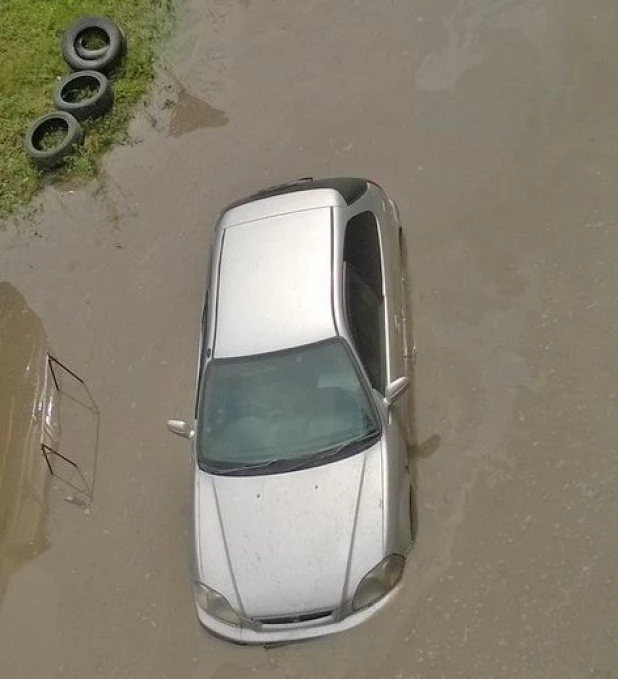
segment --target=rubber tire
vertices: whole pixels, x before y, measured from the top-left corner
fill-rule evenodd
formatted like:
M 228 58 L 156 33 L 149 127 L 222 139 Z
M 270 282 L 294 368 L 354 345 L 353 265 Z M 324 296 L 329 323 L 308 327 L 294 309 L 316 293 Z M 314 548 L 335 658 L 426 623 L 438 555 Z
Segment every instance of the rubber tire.
M 55 111 L 42 116 L 34 121 L 26 133 L 24 141 L 25 152 L 34 164 L 39 168 L 53 168 L 58 166 L 79 146 L 83 143 L 83 130 L 80 124 L 73 115 L 64 111 Z M 67 126 L 66 135 L 60 143 L 52 149 L 42 150 L 37 147 L 37 142 L 48 127 L 57 127 L 59 122 Z
M 87 118 L 96 118 L 100 117 L 109 111 L 113 104 L 113 90 L 111 84 L 105 75 L 97 71 L 89 70 L 87 71 L 78 71 L 66 76 L 60 80 L 53 94 L 53 101 L 56 109 L 70 113 L 78 120 L 83 120 Z M 67 91 L 73 86 L 78 84 L 81 79 L 93 82 L 97 87 L 96 92 L 90 97 L 81 101 L 71 102 L 65 98 Z
M 75 48 L 77 55 L 82 58 L 89 61 L 97 59 L 105 55 L 109 49 L 109 45 L 100 48 L 94 49 L 90 49 L 85 46 L 83 42 L 83 38 L 78 37 L 75 43 Z
M 88 16 L 78 19 L 68 26 L 61 39 L 61 51 L 66 62 L 74 71 L 87 70 L 94 70 L 104 72 L 109 72 L 115 67 L 125 52 L 125 41 L 122 33 L 116 24 L 109 18 L 98 16 Z M 100 50 L 86 50 L 79 42 L 80 35 L 93 27 L 106 33 L 110 43 L 103 53 L 96 58 L 85 58 L 81 56 L 77 48 L 88 56 L 100 52 Z
M 86 48 L 85 41 L 85 32 L 81 32 L 77 37 L 74 44 L 77 54 L 82 58 L 88 60 L 94 60 L 99 58 L 106 54 L 109 48 L 109 42 L 102 47 L 94 49 Z M 102 32 L 109 39 L 108 33 L 95 28 L 93 30 Z

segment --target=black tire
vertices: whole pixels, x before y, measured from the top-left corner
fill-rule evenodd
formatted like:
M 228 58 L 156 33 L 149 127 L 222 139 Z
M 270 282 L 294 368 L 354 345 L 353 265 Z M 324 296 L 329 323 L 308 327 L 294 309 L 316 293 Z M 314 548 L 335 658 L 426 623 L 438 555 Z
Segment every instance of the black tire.
M 24 142 L 25 151 L 33 163 L 40 168 L 51 168 L 59 166 L 83 141 L 83 131 L 81 125 L 71 114 L 64 111 L 54 111 L 39 118 L 31 125 L 26 134 Z M 43 149 L 40 143 L 45 135 L 61 129 L 64 133 L 63 137 L 53 148 Z
M 110 18 L 97 16 L 88 16 L 76 20 L 64 32 L 61 42 L 61 47 L 63 56 L 68 65 L 75 71 L 86 70 L 94 70 L 104 72 L 109 72 L 117 65 L 125 50 L 125 42 L 122 33 L 116 24 Z M 104 32 L 108 46 L 91 50 L 85 47 L 83 38 L 90 31 Z
M 86 118 L 97 118 L 109 111 L 113 103 L 113 90 L 111 84 L 105 75 L 97 71 L 88 70 L 75 72 L 61 79 L 54 92 L 53 101 L 56 109 L 70 113 L 78 120 L 82 120 Z M 95 91 L 93 95 L 78 101 L 75 95 L 85 88 L 91 88 Z
M 98 59 L 105 55 L 109 48 L 109 38 L 108 33 L 97 28 L 90 29 L 92 30 L 80 33 L 75 41 L 75 49 L 79 57 L 83 59 L 90 60 Z M 87 46 L 89 34 L 91 34 L 90 37 L 97 36 L 103 43 L 103 47 L 91 48 Z

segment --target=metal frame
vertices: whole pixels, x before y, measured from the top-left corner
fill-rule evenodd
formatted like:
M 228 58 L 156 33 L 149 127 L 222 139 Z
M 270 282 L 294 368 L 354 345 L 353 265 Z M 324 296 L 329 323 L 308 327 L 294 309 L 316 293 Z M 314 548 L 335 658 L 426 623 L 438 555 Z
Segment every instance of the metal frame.
M 49 471 L 51 475 L 56 477 L 58 476 L 54 472 L 49 458 L 52 454 L 60 458 L 75 468 L 81 475 L 81 471 L 78 466 L 75 462 L 44 443 L 41 443 L 41 450 L 47 464 Z
M 85 387 L 86 386 L 84 380 L 60 361 L 60 360 L 48 353 L 47 355 L 48 363 L 49 368 L 57 391 L 60 393 L 59 385 L 54 368 L 54 364 L 59 366 L 73 377 L 78 381 Z
M 80 467 L 76 462 L 45 443 L 41 439 L 40 447 L 51 476 L 59 479 L 74 489 L 87 497 L 89 501 L 92 501 L 94 488 L 89 486 L 87 481 Z M 99 412 L 84 380 L 76 373 L 54 356 L 48 353 L 47 356 L 47 366 L 49 370 L 58 395 L 62 394 L 56 371 L 58 366 L 83 386 L 92 401 L 92 407 L 84 406 L 88 408 L 98 416 Z M 51 456 L 56 456 L 74 468 L 81 479 L 84 487 L 80 488 L 55 472 L 51 460 Z

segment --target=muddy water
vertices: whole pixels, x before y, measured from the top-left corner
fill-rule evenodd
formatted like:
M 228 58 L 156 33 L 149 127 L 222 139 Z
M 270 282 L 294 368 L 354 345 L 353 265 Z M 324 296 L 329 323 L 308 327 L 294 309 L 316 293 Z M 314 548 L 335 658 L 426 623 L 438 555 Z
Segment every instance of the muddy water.
M 47 339 L 41 321 L 28 306 L 23 296 L 9 283 L 0 281 L 0 603 L 10 583 L 11 575 L 22 565 L 49 548 L 46 532 L 47 499 L 50 477 L 41 449 L 41 441 L 52 444 L 49 437 L 50 425 L 54 425 L 54 403 L 53 390 L 48 383 L 47 360 Z
M 179 136 L 167 134 L 174 112 L 162 104 L 168 94 L 156 93 L 147 115 L 139 114 L 131 131 L 142 143 L 119 148 L 108 159 L 103 185 L 71 193 L 47 192 L 40 219 L 0 233 L 0 272 L 26 294 L 63 357 L 87 379 L 102 412 L 96 500 L 88 515 L 63 502 L 54 509 L 48 550 L 15 572 L 0 611 L 0 661 L 9 676 L 62 677 L 354 678 L 557 677 L 615 676 L 618 667 L 616 601 L 618 432 L 615 346 L 618 338 L 617 222 L 618 6 L 613 0 L 483 0 L 335 3 L 324 0 L 275 3 L 197 1 L 186 3 L 184 19 L 165 59 L 192 96 L 227 114 L 230 123 L 216 128 L 187 124 Z M 357 173 L 378 179 L 398 202 L 407 232 L 418 359 L 416 372 L 419 538 L 400 597 L 391 609 L 362 627 L 334 639 L 270 650 L 231 647 L 205 636 L 194 621 L 187 578 L 189 487 L 187 446 L 166 436 L 166 417 L 190 417 L 200 303 L 212 220 L 223 204 L 257 188 L 296 176 Z
M 173 106 L 172 114 L 169 125 L 169 132 L 174 137 L 178 137 L 198 129 L 209 127 L 220 127 L 228 123 L 228 119 L 224 112 L 215 108 L 206 102 L 189 93 L 182 85 L 178 92 L 176 101 Z

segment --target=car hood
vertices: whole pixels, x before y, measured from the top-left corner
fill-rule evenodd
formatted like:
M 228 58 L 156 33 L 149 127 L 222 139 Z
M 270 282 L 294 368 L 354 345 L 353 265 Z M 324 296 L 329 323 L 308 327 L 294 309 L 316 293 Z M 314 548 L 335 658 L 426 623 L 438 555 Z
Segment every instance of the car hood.
M 300 614 L 334 609 L 352 598 L 358 582 L 383 556 L 383 496 L 381 444 L 377 443 L 366 451 L 336 462 L 301 471 L 258 476 L 218 476 L 199 471 L 196 476 L 195 509 L 197 578 L 225 596 L 235 608 L 251 618 Z

